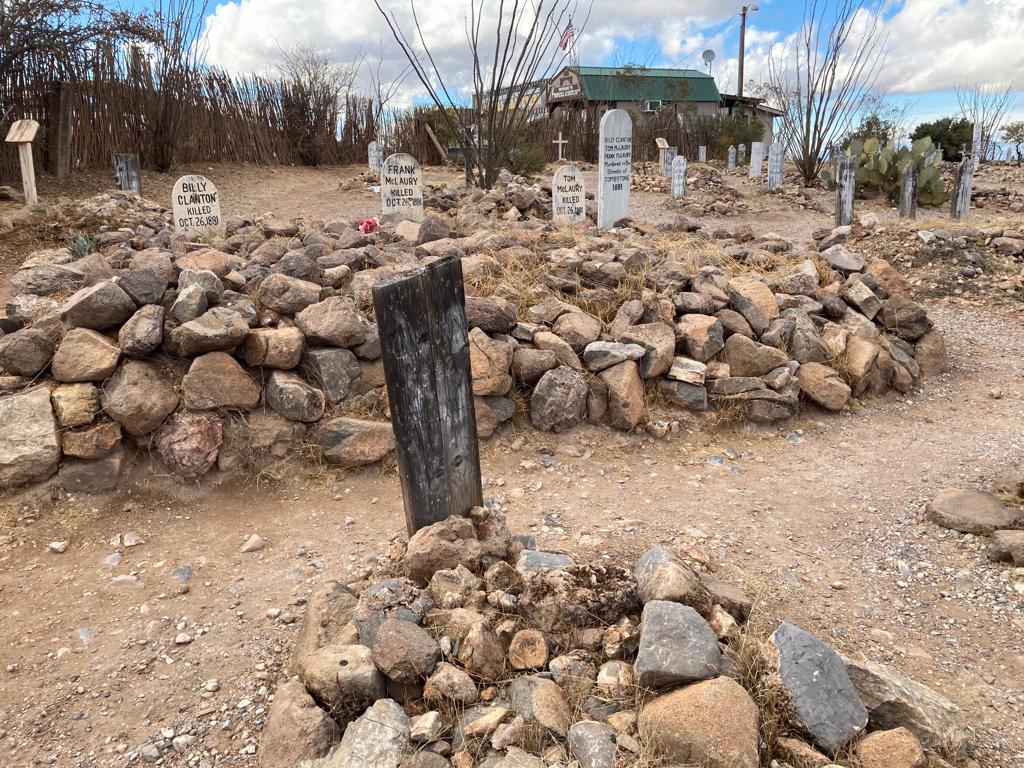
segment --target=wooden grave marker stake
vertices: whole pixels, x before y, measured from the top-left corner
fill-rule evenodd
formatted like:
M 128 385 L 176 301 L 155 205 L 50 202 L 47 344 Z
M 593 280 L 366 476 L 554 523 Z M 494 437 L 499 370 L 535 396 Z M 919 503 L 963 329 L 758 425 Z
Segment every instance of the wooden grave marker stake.
M 142 183 L 139 157 L 135 154 L 114 154 L 113 163 L 115 178 L 118 190 L 130 191 L 142 196 Z
M 918 171 L 912 158 L 902 172 L 900 178 L 900 192 L 899 215 L 900 219 L 916 219 L 917 215 Z
M 23 119 L 13 123 L 5 139 L 7 143 L 17 144 L 22 181 L 26 204 L 34 206 L 38 201 L 32 153 L 32 143 L 39 129 L 39 123 L 30 119 Z
M 418 270 L 377 283 L 372 289 L 408 528 L 409 534 L 454 515 L 467 515 L 471 508 L 482 505 L 482 492 L 461 259 L 451 255 Z
M 851 156 L 844 156 L 839 163 L 838 172 L 836 176 L 836 195 L 835 226 L 852 225 L 854 216 L 855 166 L 855 159 Z

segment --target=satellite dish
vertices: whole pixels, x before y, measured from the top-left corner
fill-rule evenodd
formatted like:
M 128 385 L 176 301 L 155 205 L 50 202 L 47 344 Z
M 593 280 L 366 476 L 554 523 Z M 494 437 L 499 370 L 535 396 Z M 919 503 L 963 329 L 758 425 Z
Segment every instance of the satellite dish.
M 710 65 L 716 57 L 715 51 L 711 49 L 707 49 L 703 51 L 702 56 L 704 63 Z

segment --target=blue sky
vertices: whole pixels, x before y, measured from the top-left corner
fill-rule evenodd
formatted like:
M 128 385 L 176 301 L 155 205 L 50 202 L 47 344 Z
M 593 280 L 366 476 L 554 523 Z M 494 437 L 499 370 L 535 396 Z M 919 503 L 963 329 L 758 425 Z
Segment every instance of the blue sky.
M 958 112 L 953 86 L 961 83 L 1008 82 L 1016 77 L 1024 89 L 1024 0 L 881 0 L 882 25 L 890 41 L 886 64 L 879 78 L 879 87 L 893 103 L 910 102 L 914 122 Z M 371 0 L 232 0 L 214 6 L 207 21 L 206 37 L 210 63 L 238 71 L 266 71 L 271 68 L 280 48 L 303 42 L 347 60 L 361 56 L 380 61 L 384 78 L 396 76 L 405 63 Z M 735 92 L 740 3 L 711 0 L 594 0 L 590 19 L 577 41 L 581 63 L 611 65 L 627 63 L 702 68 L 701 53 L 707 47 L 716 51 L 713 73 L 724 91 Z M 426 39 L 449 80 L 458 87 L 469 83 L 470 70 L 462 21 L 470 0 L 416 0 Z M 747 18 L 746 80 L 766 79 L 768 58 L 799 28 L 803 18 L 804 0 L 765 0 Z M 398 99 L 410 104 L 423 98 L 417 84 L 410 79 L 404 82 Z M 382 0 L 383 4 L 408 26 L 408 0 Z M 1011 116 L 1024 120 L 1024 93 L 1017 94 Z M 584 13 L 576 11 L 576 26 L 582 26 Z

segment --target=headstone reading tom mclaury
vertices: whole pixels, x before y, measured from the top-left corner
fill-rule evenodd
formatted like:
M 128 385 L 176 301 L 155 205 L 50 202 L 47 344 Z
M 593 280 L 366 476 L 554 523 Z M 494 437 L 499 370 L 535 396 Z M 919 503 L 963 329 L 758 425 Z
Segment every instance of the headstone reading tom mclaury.
M 687 158 L 678 155 L 673 161 L 671 169 L 671 195 L 672 199 L 680 199 L 686 196 L 687 172 Z
M 619 220 L 628 216 L 629 210 L 632 161 L 632 122 L 628 113 L 621 109 L 612 109 L 605 113 L 600 122 L 599 139 L 598 188 L 597 194 L 598 210 L 598 228 L 610 228 Z
M 172 206 L 175 230 L 179 233 L 191 236 L 212 232 L 222 234 L 225 230 L 221 215 L 219 194 L 214 184 L 201 175 L 188 175 L 177 179 L 172 192 Z
M 552 221 L 556 223 L 573 224 L 586 220 L 586 200 L 583 174 L 575 164 L 567 164 L 557 169 L 552 179 Z
M 410 155 L 403 153 L 390 155 L 384 162 L 381 171 L 381 194 L 383 215 L 393 221 L 409 220 L 418 222 L 424 219 L 424 204 L 422 192 L 422 173 L 419 163 Z
M 368 146 L 368 162 L 369 172 L 380 174 L 382 163 L 382 151 L 378 141 L 371 141 Z

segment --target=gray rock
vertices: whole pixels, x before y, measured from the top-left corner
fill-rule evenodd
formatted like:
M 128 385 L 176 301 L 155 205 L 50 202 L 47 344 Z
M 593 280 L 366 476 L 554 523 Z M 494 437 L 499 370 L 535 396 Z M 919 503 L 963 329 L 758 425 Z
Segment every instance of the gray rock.
M 245 321 L 238 313 L 223 307 L 214 307 L 198 318 L 176 328 L 171 333 L 172 340 L 180 349 L 183 355 L 193 357 L 209 352 L 231 350 L 245 339 L 249 329 Z
M 5 426 L 0 432 L 0 482 L 5 487 L 12 487 L 47 478 L 56 471 L 61 452 L 60 441 L 52 410 L 49 391 L 44 387 L 38 387 L 27 391 L 0 398 L 0 422 Z
M 257 301 L 266 308 L 283 314 L 294 315 L 309 306 L 318 302 L 320 298 L 321 287 L 315 283 L 302 280 L 278 273 L 269 275 L 261 282 L 256 294 Z
M 394 434 L 390 423 L 341 417 L 323 421 L 313 437 L 324 458 L 328 463 L 346 466 L 360 466 L 373 463 L 382 459 L 394 450 L 395 444 Z
M 533 723 L 558 735 L 565 739 L 571 722 L 571 713 L 563 691 L 554 681 L 536 676 L 522 676 L 514 679 L 508 686 L 508 695 L 513 708 L 528 724 Z
M 778 676 L 795 716 L 796 726 L 809 737 L 817 747 L 831 753 L 850 741 L 868 724 L 868 713 L 861 701 L 841 657 L 831 648 L 809 633 L 788 622 L 783 622 L 771 636 L 770 641 L 777 655 Z
M 477 297 L 467 296 L 465 300 L 466 317 L 469 328 L 479 328 L 487 333 L 509 333 L 516 324 L 517 318 L 516 307 L 508 300 L 498 296 L 484 297 Z
M 992 494 L 975 490 L 947 489 L 941 491 L 926 507 L 927 518 L 942 527 L 964 533 L 979 534 L 989 534 L 998 529 L 1010 529 L 1024 519 L 1024 513 L 1021 509 L 1004 504 Z
M 616 342 L 596 341 L 587 345 L 583 352 L 583 361 L 588 370 L 596 372 L 603 370 L 628 360 L 638 360 L 644 356 L 645 348 L 637 344 L 628 344 Z
M 646 551 L 637 561 L 634 568 L 634 575 L 637 581 L 637 591 L 641 602 L 662 601 L 677 602 L 691 607 L 703 614 L 707 614 L 712 606 L 709 595 L 696 572 L 685 564 L 664 546 L 656 545 Z
M 301 368 L 306 377 L 322 389 L 330 403 L 338 404 L 351 395 L 360 393 L 362 386 L 362 368 L 352 351 L 335 347 L 320 347 L 306 350 L 302 357 Z
M 288 371 L 273 370 L 268 377 L 266 388 L 266 403 L 283 417 L 291 421 L 309 423 L 317 421 L 322 417 L 325 409 L 325 397 L 323 391 L 307 383 L 296 374 Z
M 147 434 L 157 428 L 178 404 L 178 397 L 173 387 L 162 375 L 156 366 L 148 362 L 128 361 L 117 371 L 104 388 L 101 400 L 104 411 L 120 424 L 129 434 L 138 436 Z
M 120 445 L 103 457 L 92 459 L 65 458 L 60 467 L 58 475 L 64 489 L 70 493 L 99 493 L 117 488 L 123 462 L 124 452 Z
M 328 644 L 303 657 L 299 672 L 300 678 L 312 696 L 330 712 L 352 713 L 386 696 L 386 680 L 374 664 L 371 649 L 361 644 Z
M 53 375 L 56 380 L 66 382 L 102 381 L 109 377 L 116 368 L 120 355 L 120 349 L 109 338 L 89 329 L 75 328 L 66 333 L 55 353 L 51 365 Z
M 6 373 L 21 376 L 34 377 L 48 366 L 61 339 L 60 322 L 55 320 L 23 329 L 0 338 L 0 365 Z
M 658 389 L 665 398 L 673 405 L 690 410 L 703 411 L 708 410 L 708 393 L 705 387 L 672 380 L 662 379 L 657 382 Z
M 582 423 L 586 415 L 589 389 L 581 373 L 568 366 L 560 366 L 549 371 L 540 378 L 531 396 L 530 407 L 530 419 L 533 426 L 540 430 L 561 432 Z
M 410 720 L 400 705 L 391 699 L 380 699 L 367 709 L 365 713 L 348 725 L 339 745 L 327 757 L 314 761 L 304 761 L 298 764 L 298 768 L 398 768 L 413 752 Z
M 434 670 L 441 658 L 441 650 L 433 637 L 415 623 L 394 618 L 384 622 L 377 633 L 372 648 L 372 658 L 378 669 L 391 680 L 408 685 L 422 683 Z
M 293 768 L 298 760 L 321 758 L 327 754 L 338 739 L 340 734 L 337 726 L 327 713 L 320 709 L 299 681 L 291 680 L 278 686 L 261 736 L 259 755 L 260 768 Z
M 572 567 L 575 563 L 572 558 L 566 555 L 533 550 L 523 549 L 520 555 L 515 568 L 521 573 L 525 573 Z
M 61 319 L 68 328 L 80 327 L 100 330 L 120 325 L 136 312 L 136 305 L 128 295 L 111 280 L 106 280 L 93 286 L 81 289 L 71 296 L 63 305 L 61 311 Z
M 630 326 L 618 336 L 620 342 L 639 345 L 644 348 L 644 354 L 639 361 L 640 376 L 644 379 L 652 379 L 664 374 L 671 368 L 676 345 L 675 332 L 669 323 L 656 322 Z
M 125 275 L 114 279 L 115 284 L 125 292 L 139 306 L 160 304 L 168 285 L 167 279 L 150 268 L 145 268 L 130 271 Z
M 198 285 L 203 291 L 207 307 L 213 306 L 219 303 L 224 293 L 224 286 L 220 278 L 212 270 L 198 270 L 184 269 L 178 277 L 178 284 L 180 289 L 185 290 L 194 285 Z
M 79 268 L 69 264 L 43 264 L 38 266 L 18 270 L 10 279 L 9 289 L 12 295 L 29 294 L 44 296 L 61 292 L 77 290 L 83 283 L 85 277 Z
M 338 297 L 333 297 L 306 307 L 295 316 L 296 324 L 306 337 L 308 342 L 315 345 L 320 344 L 346 348 L 360 345 L 365 341 L 369 325 L 355 307 L 351 300 Z
M 357 596 L 341 583 L 331 580 L 318 585 L 309 596 L 301 625 L 293 647 L 289 665 L 290 674 L 300 674 L 305 658 L 314 653 L 320 648 L 330 644 L 350 644 L 354 642 L 351 632 L 356 630 L 350 622 L 358 601 Z
M 568 743 L 569 749 L 574 758 L 580 763 L 581 768 L 615 768 L 616 754 L 615 730 L 609 725 L 592 721 L 580 721 L 570 727 L 568 733 Z
M 821 257 L 831 266 L 842 273 L 862 272 L 866 269 L 867 263 L 864 257 L 850 251 L 840 244 L 835 244 L 821 252 Z
M 721 656 L 716 636 L 705 620 L 692 608 L 675 602 L 651 601 L 644 606 L 640 628 L 640 643 L 634 668 L 637 684 L 644 688 L 657 689 L 672 685 L 714 678 L 720 673 Z
M 125 355 L 131 357 L 145 357 L 159 348 L 163 340 L 164 307 L 156 304 L 150 304 L 142 307 L 129 318 L 118 332 L 118 346 Z
M 840 297 L 870 320 L 874 318 L 882 308 L 882 303 L 871 289 L 863 282 L 852 277 L 840 290 Z

